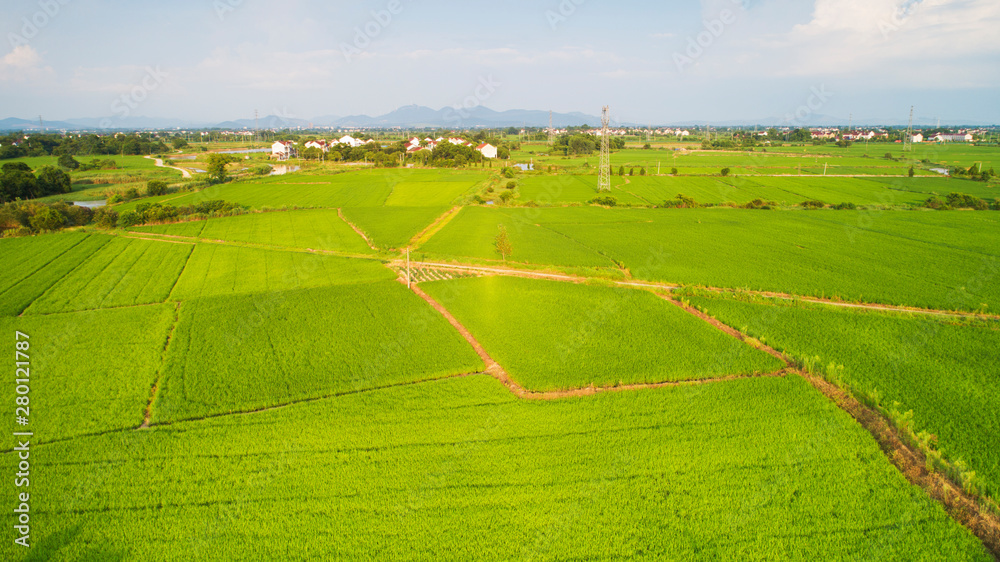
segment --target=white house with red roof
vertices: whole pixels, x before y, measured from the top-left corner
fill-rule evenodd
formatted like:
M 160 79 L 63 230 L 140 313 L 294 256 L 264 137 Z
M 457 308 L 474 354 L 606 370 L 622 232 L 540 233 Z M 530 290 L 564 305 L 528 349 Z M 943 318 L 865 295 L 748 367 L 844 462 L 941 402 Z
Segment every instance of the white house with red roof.
M 328 152 L 330 148 L 330 144 L 323 140 L 314 140 L 306 143 L 305 146 L 307 148 L 318 148 L 324 152 Z
M 488 143 L 483 143 L 475 148 L 486 158 L 496 159 L 498 156 L 498 148 Z
M 286 160 L 297 155 L 297 151 L 295 147 L 295 143 L 291 141 L 276 141 L 272 146 L 272 156 L 280 160 Z

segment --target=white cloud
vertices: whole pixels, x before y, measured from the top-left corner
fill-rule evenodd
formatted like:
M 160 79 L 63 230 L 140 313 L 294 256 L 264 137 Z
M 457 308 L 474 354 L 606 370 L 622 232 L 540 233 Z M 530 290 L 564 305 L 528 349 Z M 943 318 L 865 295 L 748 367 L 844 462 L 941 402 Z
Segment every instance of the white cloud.
M 1000 76 L 993 65 L 984 65 L 984 59 L 1000 55 L 1000 43 L 990 40 L 1000 23 L 1000 3 L 993 0 L 816 0 L 811 19 L 784 31 L 761 32 L 762 27 L 754 24 L 754 9 L 747 10 L 748 22 L 739 21 L 728 28 L 699 62 L 695 74 L 753 76 L 834 80 L 851 80 L 866 87 L 876 83 L 906 87 L 925 87 L 930 83 L 946 88 L 969 87 L 995 87 L 1000 85 Z
M 0 60 L 0 80 L 16 82 L 35 82 L 52 78 L 55 74 L 51 67 L 43 66 L 43 58 L 31 45 L 19 45 Z

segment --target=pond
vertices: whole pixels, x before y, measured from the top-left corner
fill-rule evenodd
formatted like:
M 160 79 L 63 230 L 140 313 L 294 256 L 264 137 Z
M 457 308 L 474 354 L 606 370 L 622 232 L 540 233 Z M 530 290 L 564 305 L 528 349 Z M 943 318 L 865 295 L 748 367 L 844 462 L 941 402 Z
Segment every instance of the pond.
M 278 165 L 274 165 L 272 170 L 269 175 L 273 176 L 282 175 L 298 171 L 302 168 L 300 166 Z
M 259 153 L 270 152 L 271 149 L 267 148 L 262 148 L 258 149 L 248 149 L 230 150 L 226 150 L 218 151 L 218 153 L 223 154 L 240 154 Z
M 106 205 L 106 200 L 96 200 L 92 201 L 75 201 L 69 202 L 73 205 L 81 207 L 91 208 L 95 208 L 102 207 Z

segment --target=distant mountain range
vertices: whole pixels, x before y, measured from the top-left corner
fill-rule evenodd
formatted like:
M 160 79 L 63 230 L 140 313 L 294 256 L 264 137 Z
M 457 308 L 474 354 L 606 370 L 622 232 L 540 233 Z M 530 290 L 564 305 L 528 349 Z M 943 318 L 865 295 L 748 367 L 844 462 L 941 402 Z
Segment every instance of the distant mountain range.
M 511 110 L 499 112 L 480 106 L 468 109 L 447 107 L 438 110 L 411 104 L 381 116 L 354 115 L 348 116 L 325 115 L 307 119 L 270 115 L 256 119 L 240 119 L 217 123 L 186 121 L 174 118 L 135 117 L 81 118 L 44 122 L 44 129 L 57 131 L 102 130 L 220 129 L 227 130 L 253 129 L 258 126 L 262 129 L 309 128 L 445 128 L 456 129 L 498 127 L 548 127 L 550 112 L 537 110 Z M 817 127 L 821 126 L 844 127 L 849 124 L 848 120 L 824 115 L 811 115 L 803 119 L 790 121 L 775 117 L 754 120 L 692 121 L 679 121 L 668 123 L 653 123 L 658 127 L 685 127 L 710 125 L 714 127 Z M 558 128 L 588 125 L 596 127 L 600 125 L 600 117 L 577 112 L 552 114 L 553 125 Z M 0 121 L 0 131 L 36 131 L 43 128 L 37 120 L 7 118 Z M 907 119 L 854 119 L 853 124 L 857 126 L 907 126 Z M 990 124 L 974 120 L 953 121 L 941 124 L 951 126 L 981 126 Z M 920 127 L 934 127 L 938 121 L 930 119 L 917 119 L 914 124 Z M 614 126 L 647 126 L 649 125 L 615 121 Z

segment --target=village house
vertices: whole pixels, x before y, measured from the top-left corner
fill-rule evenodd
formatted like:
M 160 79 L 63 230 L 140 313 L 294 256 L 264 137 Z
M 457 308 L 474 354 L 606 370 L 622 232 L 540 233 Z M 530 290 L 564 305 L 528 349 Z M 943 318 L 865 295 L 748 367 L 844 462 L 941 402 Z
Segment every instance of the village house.
M 475 148 L 486 158 L 495 159 L 498 157 L 498 148 L 488 143 L 483 143 Z
M 297 151 L 295 147 L 295 143 L 291 141 L 276 141 L 272 146 L 272 152 L 271 156 L 278 159 L 280 161 L 287 160 L 297 155 Z
M 305 148 L 316 148 L 320 149 L 324 153 L 329 151 L 331 145 L 324 140 L 313 140 L 315 141 L 310 141 L 305 144 Z

